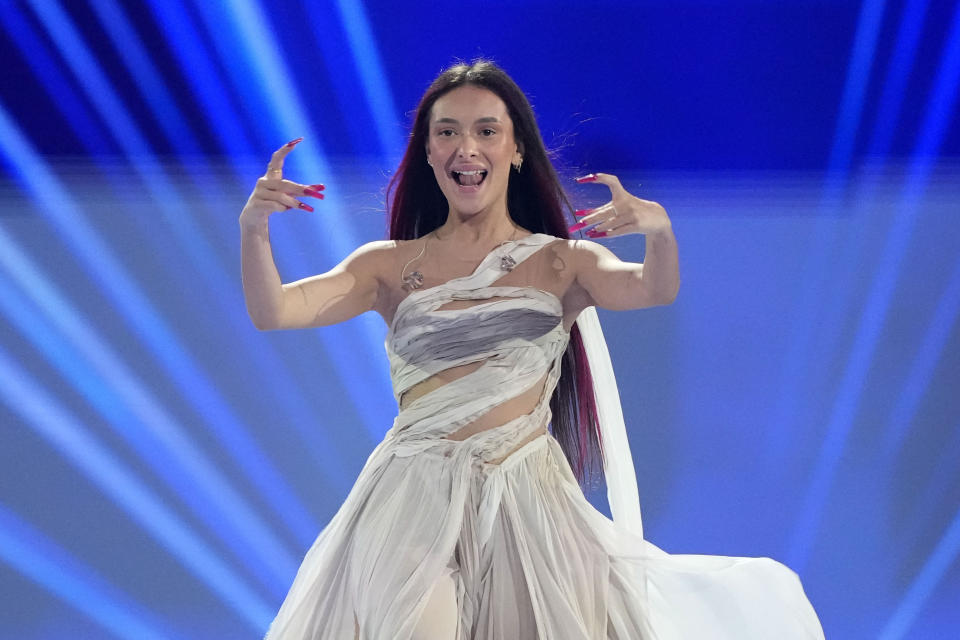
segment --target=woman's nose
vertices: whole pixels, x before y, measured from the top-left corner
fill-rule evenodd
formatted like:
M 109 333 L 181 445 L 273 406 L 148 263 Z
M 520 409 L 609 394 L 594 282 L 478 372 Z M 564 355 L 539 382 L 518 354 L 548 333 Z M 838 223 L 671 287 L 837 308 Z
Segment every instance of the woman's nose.
M 461 136 L 460 143 L 458 150 L 459 155 L 464 156 L 476 155 L 477 151 L 476 141 L 473 136 L 468 134 Z

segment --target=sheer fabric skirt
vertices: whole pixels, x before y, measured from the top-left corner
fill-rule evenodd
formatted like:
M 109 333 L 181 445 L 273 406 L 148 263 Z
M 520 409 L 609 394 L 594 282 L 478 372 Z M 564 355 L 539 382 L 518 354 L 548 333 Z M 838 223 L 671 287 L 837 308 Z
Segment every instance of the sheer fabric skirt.
M 387 440 L 374 451 L 344 505 L 310 549 L 268 634 L 267 639 L 460 640 L 623 640 L 823 638 L 819 623 L 795 573 L 770 559 L 667 554 L 655 546 L 620 529 L 590 505 L 573 476 L 557 441 L 545 434 L 522 446 L 499 465 L 478 460 L 469 442 L 442 440 L 405 446 Z

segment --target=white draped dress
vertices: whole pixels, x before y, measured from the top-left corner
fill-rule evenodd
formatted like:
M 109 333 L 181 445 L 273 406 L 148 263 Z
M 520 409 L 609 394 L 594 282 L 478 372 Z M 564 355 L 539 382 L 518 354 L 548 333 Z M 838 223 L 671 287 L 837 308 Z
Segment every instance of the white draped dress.
M 522 272 L 523 261 L 557 238 L 535 233 L 493 250 L 471 275 L 410 293 L 399 305 L 385 341 L 395 396 L 402 407 L 391 429 L 370 456 L 345 502 L 310 548 L 266 637 L 270 640 L 410 640 L 432 637 L 432 628 L 450 640 L 537 640 L 823 639 L 822 629 L 795 573 L 771 559 L 667 554 L 643 538 L 632 466 L 622 427 L 615 385 L 592 307 L 578 318 L 594 372 L 605 442 L 605 466 L 614 520 L 607 519 L 586 500 L 557 441 L 545 431 L 551 416 L 549 401 L 560 375 L 560 362 L 568 342 L 559 298 L 535 287 L 503 284 Z M 450 437 L 495 407 L 539 385 L 543 387 L 534 410 L 465 438 Z M 471 364 L 470 372 L 402 405 L 404 392 L 440 372 Z M 516 265 L 505 278 L 501 260 L 506 254 Z M 612 381 L 615 401 L 600 393 Z

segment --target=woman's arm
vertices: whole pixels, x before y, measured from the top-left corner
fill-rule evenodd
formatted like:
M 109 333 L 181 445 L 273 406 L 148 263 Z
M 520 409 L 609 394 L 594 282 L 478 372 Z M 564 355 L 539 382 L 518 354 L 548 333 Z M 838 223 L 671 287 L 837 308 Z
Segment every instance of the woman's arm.
M 613 197 L 611 202 L 589 212 L 570 230 L 574 231 L 592 225 L 596 225 L 586 234 L 593 238 L 640 233 L 647 237 L 644 263 L 624 262 L 605 247 L 595 242 L 577 240 L 573 244 L 574 263 L 577 284 L 586 293 L 589 300 L 587 306 L 594 305 L 613 310 L 633 309 L 670 304 L 675 300 L 679 287 L 679 271 L 677 245 L 669 218 L 664 208 L 658 203 L 637 198 L 626 191 L 615 176 L 607 174 L 595 174 L 579 181 L 605 183 L 611 190 Z
M 385 241 L 369 243 L 360 247 L 327 273 L 284 285 L 275 264 L 269 237 L 269 217 L 274 211 L 294 208 L 313 209 L 297 201 L 295 196 L 306 195 L 321 198 L 320 185 L 304 186 L 281 178 L 283 160 L 299 140 L 289 143 L 274 153 L 265 175 L 259 181 L 240 215 L 243 289 L 248 312 L 255 326 L 262 330 L 313 327 L 338 323 L 374 308 L 379 292 L 379 269 L 385 253 L 392 243 Z
M 374 308 L 378 300 L 380 266 L 393 243 L 389 241 L 370 242 L 361 246 L 328 272 L 283 285 L 273 259 L 266 223 L 261 226 L 242 227 L 242 268 L 243 288 L 249 315 L 257 329 L 266 330 L 316 327 L 342 322 Z

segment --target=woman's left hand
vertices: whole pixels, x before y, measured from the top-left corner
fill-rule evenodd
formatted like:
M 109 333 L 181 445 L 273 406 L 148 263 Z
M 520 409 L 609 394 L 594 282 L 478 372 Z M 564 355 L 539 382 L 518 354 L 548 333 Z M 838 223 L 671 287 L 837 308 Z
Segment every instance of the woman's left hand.
M 611 201 L 599 207 L 575 212 L 578 217 L 582 216 L 579 222 L 569 228 L 570 233 L 592 226 L 586 233 L 589 238 L 608 237 L 637 233 L 650 235 L 670 231 L 671 223 L 665 210 L 659 203 L 638 198 L 627 192 L 614 174 L 595 173 L 575 179 L 580 183 L 596 182 L 604 184 L 610 189 L 612 196 Z

